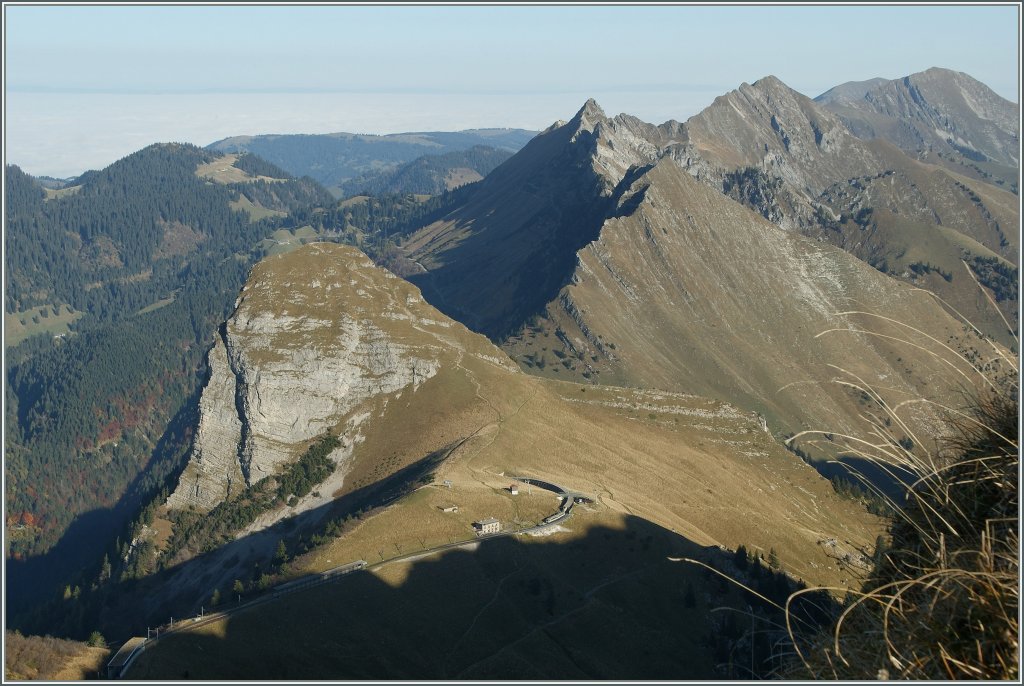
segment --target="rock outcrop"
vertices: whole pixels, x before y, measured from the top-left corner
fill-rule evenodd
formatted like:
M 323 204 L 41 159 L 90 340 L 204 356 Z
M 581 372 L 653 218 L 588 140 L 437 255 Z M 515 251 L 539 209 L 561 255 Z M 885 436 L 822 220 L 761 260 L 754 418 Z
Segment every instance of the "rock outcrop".
M 413 391 L 439 371 L 443 352 L 454 348 L 452 330 L 465 328 L 446 319 L 425 303 L 415 287 L 377 267 L 357 249 L 330 244 L 312 244 L 290 254 L 269 258 L 255 266 L 210 355 L 211 376 L 200 401 L 200 419 L 189 462 L 167 504 L 172 508 L 193 507 L 205 511 L 249 485 L 280 471 L 281 467 L 297 458 L 310 441 L 333 429 L 344 429 L 344 421 L 368 400 L 406 389 Z M 351 448 L 352 436 L 343 436 L 339 456 Z

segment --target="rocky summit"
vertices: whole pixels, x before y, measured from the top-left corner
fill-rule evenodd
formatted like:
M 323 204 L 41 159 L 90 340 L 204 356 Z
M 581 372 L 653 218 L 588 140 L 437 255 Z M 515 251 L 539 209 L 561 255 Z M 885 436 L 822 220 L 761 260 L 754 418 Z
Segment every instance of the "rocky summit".
M 412 285 L 380 269 L 355 248 L 329 244 L 314 244 L 300 251 L 267 259 L 255 266 L 209 356 L 211 375 L 201 398 L 198 428 L 189 462 L 167 504 L 172 508 L 192 506 L 206 511 L 298 457 L 309 442 L 348 419 L 367 399 L 405 389 L 413 393 L 439 370 L 442 350 L 450 348 L 451 329 L 461 326 L 438 318 Z M 342 466 L 352 447 L 351 439 L 345 439 L 333 459 Z
M 924 156 L 931 151 L 964 167 L 966 162 L 989 162 L 1015 168 L 1019 165 L 1019 105 L 1006 100 L 969 75 L 948 69 L 933 68 L 898 79 L 880 79 L 837 86 L 814 99 L 838 115 L 855 135 L 866 139 L 883 138 L 912 153 Z

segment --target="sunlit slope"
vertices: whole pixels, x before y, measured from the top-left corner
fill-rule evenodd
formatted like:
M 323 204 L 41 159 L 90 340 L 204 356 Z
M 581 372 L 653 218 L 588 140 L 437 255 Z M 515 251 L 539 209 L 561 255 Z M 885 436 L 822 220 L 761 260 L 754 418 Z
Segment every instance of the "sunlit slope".
M 1018 262 L 1020 223 L 1015 185 L 998 180 L 980 168 L 991 162 L 972 162 L 941 140 L 959 134 L 925 131 L 928 117 L 943 121 L 947 129 L 959 131 L 995 156 L 1010 136 L 1006 113 L 990 112 L 991 122 L 964 105 L 967 92 L 952 83 L 974 81 L 943 69 L 923 73 L 933 85 L 947 78 L 951 96 L 932 93 L 946 104 L 912 103 L 903 80 L 888 84 L 902 93 L 897 99 L 903 104 L 883 115 L 897 136 L 880 130 L 872 134 L 840 112 L 805 97 L 771 76 L 723 95 L 685 123 L 690 143 L 680 160 L 691 172 L 720 184 L 725 192 L 775 223 L 838 246 L 893 277 L 933 291 L 970 318 L 977 327 L 1007 345 L 1012 341 L 998 313 L 987 303 L 971 273 L 960 262 L 965 259 L 1015 328 L 1017 289 L 1005 283 L 1018 280 L 1012 266 Z M 1000 163 L 998 174 L 1015 180 L 1017 171 Z M 993 273 L 993 267 L 1010 275 L 1004 279 Z M 988 100 L 978 93 L 975 104 Z
M 518 471 L 593 494 L 604 507 L 641 516 L 699 542 L 733 547 L 744 542 L 791 551 L 793 559 L 809 566 L 818 539 L 858 521 L 849 504 L 836 500 L 829 485 L 763 431 L 755 414 L 718 401 L 670 393 L 560 384 L 521 374 L 507 357 L 481 336 L 452 321 L 419 299 L 414 287 L 369 264 L 356 249 L 320 243 L 265 261 L 253 272 L 240 305 L 228 327 L 230 347 L 241 364 L 238 373 L 259 383 L 244 388 L 252 398 L 250 427 L 242 440 L 254 443 L 250 468 L 272 473 L 295 457 L 307 438 L 283 444 L 280 426 L 303 426 L 311 439 L 331 427 L 343 438 L 331 484 L 260 520 L 265 525 L 290 513 L 328 505 L 332 497 L 369 485 L 435 451 L 451 449 L 436 475 L 492 490 Z M 203 442 L 226 412 L 203 411 L 194 456 L 169 504 L 178 508 L 189 502 L 190 483 L 212 463 L 202 451 L 208 444 L 231 464 L 238 449 L 236 443 Z M 373 333 L 373 356 L 337 338 L 347 317 Z M 288 324 L 275 332 L 254 333 L 254 322 L 271 321 Z M 397 370 L 410 371 L 405 384 L 392 389 L 388 381 Z M 351 366 L 362 370 L 347 377 L 327 374 Z M 363 366 L 375 355 L 381 368 L 372 374 Z M 778 521 L 801 522 L 795 529 L 777 529 Z M 776 491 L 786 495 L 764 503 L 762 494 Z M 410 374 L 413 357 L 419 369 L 415 382 Z M 336 283 L 323 298 L 310 295 Z M 745 539 L 758 531 L 760 540 Z M 720 516 L 724 507 L 734 516 Z
M 832 382 L 844 368 L 869 384 L 885 388 L 893 402 L 920 397 L 949 402 L 960 375 L 921 347 L 953 357 L 939 345 L 964 334 L 961 327 L 928 295 L 892 280 L 840 250 L 781 229 L 693 179 L 666 159 L 635 180 L 623 197 L 620 215 L 604 223 L 599 238 L 578 252 L 579 262 L 570 283 L 548 307 L 548 316 L 559 332 L 559 339 L 525 336 L 513 342 L 519 359 L 546 355 L 542 347 L 562 345 L 577 377 L 587 369 L 595 378 L 635 386 L 677 390 L 723 399 L 767 416 L 771 430 L 793 432 L 808 428 L 840 432 L 857 430 L 856 416 L 864 409 L 859 394 Z M 931 426 L 935 415 L 922 405 L 916 414 L 921 426 Z M 567 367 L 548 355 L 545 374 Z M 938 344 L 912 328 L 929 333 Z M 869 312 L 877 317 L 842 312 Z
M 378 302 L 380 318 L 396 304 L 413 302 L 407 319 L 395 317 L 377 324 L 412 351 L 431 348 L 437 370 L 415 386 L 369 393 L 337 420 L 338 430 L 351 442 L 337 474 L 322 486 L 309 514 L 328 516 L 333 500 L 369 487 L 432 453 L 442 455 L 429 479 L 411 493 L 362 519 L 338 537 L 290 563 L 292 574 L 325 570 L 359 558 L 374 563 L 459 541 L 475 541 L 471 522 L 487 517 L 498 517 L 504 530 L 533 526 L 559 507 L 555 495 L 532 486 L 515 497 L 505 490 L 513 476 L 536 477 L 593 498 L 546 536 L 511 540 L 512 553 L 501 557 L 511 568 L 492 579 L 493 564 L 476 554 L 444 552 L 430 588 L 463 583 L 466 572 L 483 565 L 485 578 L 500 586 L 503 576 L 515 574 L 520 560 L 530 577 L 561 588 L 588 610 L 590 598 L 620 575 L 631 579 L 653 574 L 660 589 L 690 576 L 668 556 L 719 555 L 740 545 L 767 555 L 773 549 L 789 575 L 816 584 L 846 584 L 871 548 L 880 524 L 854 502 L 837 497 L 830 484 L 783 447 L 766 431 L 755 414 L 722 402 L 678 393 L 559 382 L 523 374 L 482 336 L 470 332 L 416 300 L 415 288 L 366 264 L 364 256 L 349 247 L 313 244 L 262 263 L 245 291 L 245 306 L 235 316 L 252 320 L 296 312 L 295 305 L 313 282 L 325 283 L 332 274 L 355 272 L 336 300 L 306 301 L 311 309 L 361 307 L 364 319 Z M 145 598 L 153 613 L 173 599 L 170 589 L 177 589 L 177 607 L 202 604 L 212 588 L 228 587 L 256 562 L 266 565 L 275 543 L 316 524 L 316 518 L 298 513 L 307 508 L 301 500 L 292 512 L 286 507 L 266 520 L 285 517 L 278 527 L 251 529 L 221 549 L 176 566 L 163 575 L 159 588 Z M 244 647 L 219 648 L 205 661 L 212 678 L 247 673 L 215 662 L 240 650 L 270 658 L 281 648 L 280 636 L 308 630 L 309 614 L 293 615 L 287 603 L 268 605 L 258 624 L 234 633 L 228 619 L 201 634 L 245 641 Z M 382 571 L 372 591 L 398 603 L 387 587 L 413 594 L 401 599 L 434 608 L 441 598 L 420 596 L 422 563 L 416 559 L 396 562 Z M 320 370 L 352 356 L 352 347 L 319 344 L 325 333 L 305 328 L 283 351 L 317 348 Z M 645 553 L 634 560 L 582 551 L 603 540 Z M 394 658 L 403 665 L 396 673 L 382 664 L 347 676 L 411 675 L 406 659 L 420 654 L 413 648 Z M 386 609 L 380 617 L 362 615 L 356 625 L 372 633 L 385 630 L 393 609 Z M 651 619 L 648 604 L 622 621 L 646 623 Z M 439 625 L 420 624 L 420 630 L 452 636 L 441 615 Z M 183 643 L 162 642 L 142 664 Z M 327 586 L 317 604 L 341 602 Z M 481 674 L 508 674 L 501 662 L 484 669 Z M 464 671 L 487 655 L 479 655 L 453 672 Z M 179 678 L 181 674 L 155 671 L 147 675 Z M 610 605 L 623 612 L 630 604 L 617 600 Z M 443 513 L 441 507 L 459 505 L 459 513 Z M 575 673 L 543 670 L 529 674 Z M 606 620 L 608 605 L 597 605 Z M 348 602 L 336 607 L 343 617 Z

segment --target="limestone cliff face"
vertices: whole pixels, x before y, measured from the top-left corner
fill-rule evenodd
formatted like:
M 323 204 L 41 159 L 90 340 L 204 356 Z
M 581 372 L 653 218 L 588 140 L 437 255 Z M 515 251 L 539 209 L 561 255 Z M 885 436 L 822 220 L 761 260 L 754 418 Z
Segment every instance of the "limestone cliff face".
M 172 507 L 181 507 L 192 504 L 206 511 L 232 492 L 237 492 L 246 486 L 238 454 L 242 430 L 242 424 L 235 406 L 236 377 L 230 367 L 223 338 L 219 337 L 209 355 L 210 379 L 200 399 L 200 417 L 189 464 L 169 502 Z
M 413 390 L 440 370 L 442 352 L 451 349 L 450 330 L 464 328 L 444 318 L 423 301 L 416 288 L 376 266 L 355 248 L 318 243 L 286 255 L 269 258 L 255 267 L 210 355 L 211 377 L 200 400 L 200 418 L 190 460 L 168 505 L 173 508 L 192 506 L 205 511 L 246 486 L 280 471 L 284 464 L 297 459 L 309 441 L 338 426 L 368 399 L 408 388 Z M 344 437 L 340 455 L 351 449 L 351 437 Z

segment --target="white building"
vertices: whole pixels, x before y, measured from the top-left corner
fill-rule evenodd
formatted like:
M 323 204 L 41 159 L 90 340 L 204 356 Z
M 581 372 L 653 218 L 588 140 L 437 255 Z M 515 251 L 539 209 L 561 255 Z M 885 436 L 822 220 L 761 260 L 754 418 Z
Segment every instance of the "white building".
M 483 535 L 497 533 L 500 531 L 500 524 L 498 520 L 492 517 L 478 521 L 473 523 L 474 528 L 476 528 L 478 535 Z

